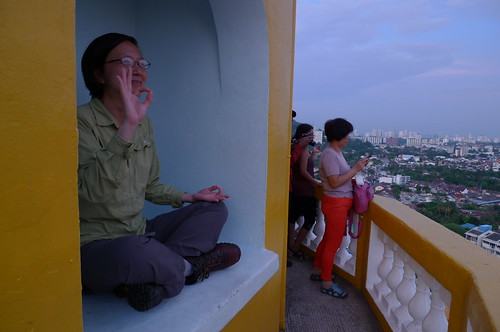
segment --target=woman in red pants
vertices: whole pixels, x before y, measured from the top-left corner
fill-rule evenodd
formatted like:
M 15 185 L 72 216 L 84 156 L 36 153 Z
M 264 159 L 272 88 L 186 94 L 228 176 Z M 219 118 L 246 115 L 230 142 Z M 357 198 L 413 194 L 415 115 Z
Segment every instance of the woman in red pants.
M 352 186 L 351 180 L 356 174 L 364 169 L 369 162 L 369 158 L 364 158 L 360 160 L 351 168 L 347 163 L 341 151 L 349 143 L 349 135 L 353 130 L 352 124 L 344 119 L 339 118 L 326 121 L 324 129 L 329 145 L 323 152 L 320 159 L 319 171 L 324 191 L 324 197 L 322 201 L 322 210 L 325 221 L 325 232 L 316 252 L 313 270 L 310 279 L 322 281 L 321 292 L 325 294 L 344 299 L 348 295 L 337 284 L 333 283 L 332 276 L 335 255 L 345 234 L 348 215 L 353 203 Z

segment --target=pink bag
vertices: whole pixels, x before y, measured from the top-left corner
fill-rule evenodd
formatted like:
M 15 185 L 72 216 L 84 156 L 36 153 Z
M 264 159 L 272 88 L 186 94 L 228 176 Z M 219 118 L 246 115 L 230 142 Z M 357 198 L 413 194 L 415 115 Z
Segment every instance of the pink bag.
M 362 218 L 351 209 L 349 214 L 348 223 L 348 234 L 349 234 L 351 238 L 356 239 L 361 235 L 363 225 Z
M 360 214 L 366 212 L 368 209 L 369 203 L 374 197 L 374 190 L 372 186 L 368 183 L 364 181 L 363 185 L 358 185 L 355 183 L 353 183 L 353 206 L 354 212 Z
M 361 234 L 362 229 L 363 225 L 362 218 L 364 217 L 357 215 L 363 213 L 367 211 L 369 206 L 370 201 L 374 199 L 374 190 L 372 186 L 368 183 L 364 181 L 360 177 L 359 182 L 364 184 L 356 184 L 356 180 L 353 180 L 353 207 L 350 212 L 348 222 L 348 233 L 352 238 L 357 239 Z

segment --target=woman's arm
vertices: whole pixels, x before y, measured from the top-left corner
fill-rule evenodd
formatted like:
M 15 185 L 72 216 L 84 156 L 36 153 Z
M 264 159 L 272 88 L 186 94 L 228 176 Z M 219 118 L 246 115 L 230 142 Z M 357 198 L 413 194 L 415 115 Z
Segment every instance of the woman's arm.
M 304 150 L 307 150 L 306 147 L 311 141 L 312 143 L 313 137 L 311 136 L 307 136 L 303 137 L 299 140 L 293 143 L 292 144 L 291 152 L 290 167 L 293 167 L 294 165 L 299 159 L 301 155 Z
M 302 153 L 305 149 L 305 146 L 302 145 L 298 143 L 293 143 L 292 146 L 291 150 L 290 167 L 293 167 L 298 160 L 299 160 Z
M 369 161 L 369 158 L 364 158 L 360 160 L 346 173 L 340 175 L 338 174 L 332 175 L 327 177 L 328 183 L 332 188 L 336 188 L 344 184 L 352 179 L 356 174 L 364 169 L 367 165 Z
M 299 167 L 300 165 L 300 175 L 304 178 L 309 182 L 317 185 L 321 182 L 317 180 L 312 177 L 307 170 L 308 161 L 310 156 L 310 153 L 308 149 L 304 149 L 301 153 L 299 163 L 300 161 Z

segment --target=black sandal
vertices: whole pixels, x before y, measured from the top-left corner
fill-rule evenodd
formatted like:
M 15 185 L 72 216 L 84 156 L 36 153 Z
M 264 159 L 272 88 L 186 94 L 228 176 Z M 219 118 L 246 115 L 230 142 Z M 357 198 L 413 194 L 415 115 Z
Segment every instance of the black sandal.
M 341 289 L 337 284 L 333 284 L 330 288 L 327 288 L 321 287 L 321 292 L 328 295 L 338 298 L 343 299 L 347 297 L 349 295 Z
M 310 280 L 315 281 L 322 281 L 321 276 L 320 274 L 311 273 L 310 276 Z M 332 273 L 331 280 L 334 281 L 335 277 Z
M 296 260 L 302 261 L 306 261 L 308 259 L 306 255 L 303 253 L 299 251 L 297 251 L 297 252 L 290 249 L 287 251 L 289 251 L 288 256 Z

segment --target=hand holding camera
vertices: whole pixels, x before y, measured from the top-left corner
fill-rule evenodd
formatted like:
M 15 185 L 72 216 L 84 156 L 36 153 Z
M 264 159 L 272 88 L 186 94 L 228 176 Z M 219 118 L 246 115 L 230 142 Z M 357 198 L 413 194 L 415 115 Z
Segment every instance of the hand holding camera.
M 303 145 L 304 146 L 308 145 L 313 146 L 315 146 L 315 142 L 313 141 L 314 137 L 314 134 L 312 133 L 308 134 L 303 134 L 299 142 L 299 144 Z
M 316 154 L 321 153 L 321 146 L 319 145 L 315 145 L 312 151 L 313 154 Z

